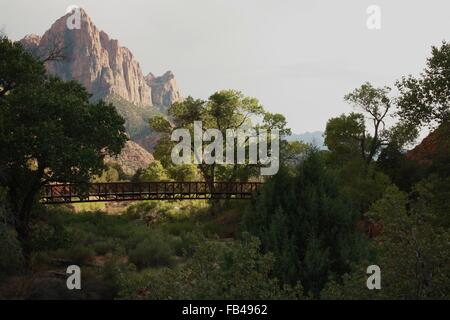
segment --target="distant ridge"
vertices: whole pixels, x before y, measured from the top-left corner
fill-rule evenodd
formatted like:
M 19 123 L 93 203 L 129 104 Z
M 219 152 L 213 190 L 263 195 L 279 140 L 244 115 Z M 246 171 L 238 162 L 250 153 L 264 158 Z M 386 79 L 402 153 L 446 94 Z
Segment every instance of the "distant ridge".
M 315 131 L 311 132 L 307 132 L 299 134 L 293 134 L 285 139 L 288 141 L 300 141 L 317 147 L 322 150 L 326 149 L 326 147 L 324 143 L 324 138 L 323 136 L 324 132 L 320 131 Z

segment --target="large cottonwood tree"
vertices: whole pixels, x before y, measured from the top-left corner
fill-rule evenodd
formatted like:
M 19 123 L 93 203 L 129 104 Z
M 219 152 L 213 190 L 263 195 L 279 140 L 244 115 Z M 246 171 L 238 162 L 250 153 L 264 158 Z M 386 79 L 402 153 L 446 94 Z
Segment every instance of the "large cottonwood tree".
M 117 113 L 113 105 L 102 102 L 90 103 L 90 94 L 78 83 L 74 81 L 66 82 L 46 74 L 43 62 L 36 60 L 17 43 L 11 41 L 3 37 L 0 41 L 0 184 L 8 189 L 8 195 L 14 218 L 14 224 L 23 247 L 24 259 L 29 262 L 30 254 L 30 213 L 42 186 L 49 181 L 80 182 L 88 182 L 91 175 L 100 173 L 104 167 L 103 159 L 106 154 L 118 154 L 127 139 L 124 127 L 124 121 Z

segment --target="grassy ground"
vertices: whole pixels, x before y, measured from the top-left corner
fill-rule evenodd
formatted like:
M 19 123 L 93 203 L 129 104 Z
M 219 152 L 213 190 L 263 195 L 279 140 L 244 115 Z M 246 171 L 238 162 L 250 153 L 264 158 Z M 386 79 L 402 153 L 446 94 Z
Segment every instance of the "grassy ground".
M 0 290 L 0 296 L 7 298 L 21 297 L 34 298 L 119 298 L 125 286 L 128 297 L 139 297 L 139 288 L 143 283 L 130 284 L 119 277 L 125 274 L 132 274 L 132 279 L 139 279 L 141 273 L 152 273 L 163 268 L 173 269 L 189 261 L 198 246 L 206 241 L 232 241 L 238 228 L 240 215 L 238 207 L 242 207 L 242 203 L 227 206 L 213 214 L 207 201 L 154 202 L 149 201 L 130 204 L 123 204 L 110 208 L 106 203 L 77 204 L 72 207 L 56 206 L 42 207 L 35 211 L 33 226 L 33 271 L 31 275 L 13 277 L 4 282 Z M 72 292 L 65 289 L 65 268 L 73 263 L 82 267 L 84 289 L 79 292 Z

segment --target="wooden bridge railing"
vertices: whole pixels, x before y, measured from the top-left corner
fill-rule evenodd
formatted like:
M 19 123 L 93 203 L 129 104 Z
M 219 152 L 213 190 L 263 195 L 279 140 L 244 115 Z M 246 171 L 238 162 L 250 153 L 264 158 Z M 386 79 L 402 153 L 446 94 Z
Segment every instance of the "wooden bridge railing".
M 45 204 L 88 202 L 119 201 L 154 200 L 173 200 L 196 199 L 250 199 L 261 190 L 262 183 L 258 182 L 216 182 L 212 185 L 205 182 L 120 182 L 116 183 L 97 183 L 83 184 L 55 183 L 44 186 L 41 196 L 41 202 Z

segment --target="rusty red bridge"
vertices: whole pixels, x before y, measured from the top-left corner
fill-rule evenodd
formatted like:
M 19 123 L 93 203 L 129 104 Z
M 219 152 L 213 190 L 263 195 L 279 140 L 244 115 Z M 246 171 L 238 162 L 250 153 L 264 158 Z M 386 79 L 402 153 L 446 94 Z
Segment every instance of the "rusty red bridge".
M 261 190 L 263 183 L 259 182 L 216 182 L 212 184 L 204 182 L 118 182 L 116 183 L 91 183 L 87 184 L 65 183 L 53 183 L 45 185 L 41 194 L 41 202 L 45 204 L 77 203 L 82 202 L 109 202 L 126 201 L 149 200 L 177 200 L 200 199 L 251 199 Z

